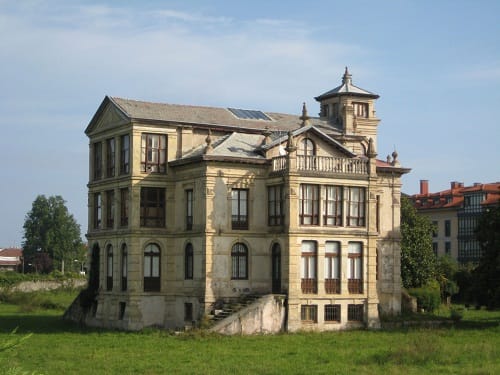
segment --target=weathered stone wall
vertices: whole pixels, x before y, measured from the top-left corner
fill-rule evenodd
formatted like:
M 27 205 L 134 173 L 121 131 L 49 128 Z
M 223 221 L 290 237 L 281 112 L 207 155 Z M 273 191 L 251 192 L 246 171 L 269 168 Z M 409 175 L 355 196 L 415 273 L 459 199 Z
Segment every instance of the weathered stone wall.
M 87 279 L 67 279 L 69 280 L 57 281 L 46 280 L 40 281 L 24 281 L 9 288 L 10 291 L 19 292 L 27 292 L 42 291 L 53 290 L 63 288 L 78 288 L 83 287 L 87 285 Z

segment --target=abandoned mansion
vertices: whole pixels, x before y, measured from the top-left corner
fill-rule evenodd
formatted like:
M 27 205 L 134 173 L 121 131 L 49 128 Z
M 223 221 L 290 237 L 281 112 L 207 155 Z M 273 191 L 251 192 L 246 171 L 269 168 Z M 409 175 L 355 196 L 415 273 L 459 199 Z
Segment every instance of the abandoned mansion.
M 316 97 L 320 114 L 311 118 L 304 103 L 301 116 L 253 110 L 153 103 L 106 96 L 84 132 L 89 137 L 88 236 L 91 270 L 89 284 L 95 288 L 92 306 L 84 320 L 88 325 L 131 330 L 152 326 L 175 329 L 201 325 L 212 320 L 214 325 L 227 323 L 221 331 L 246 333 L 309 330 L 335 330 L 353 327 L 378 328 L 380 314 L 398 314 L 401 309 L 400 250 L 400 204 L 401 176 L 410 170 L 401 166 L 396 152 L 382 161 L 377 158 L 377 130 L 380 120 L 376 117 L 375 104 L 378 95 L 355 86 L 347 67 L 339 86 Z M 217 315 L 226 310 L 230 312 L 216 323 Z M 251 296 L 251 302 L 239 306 Z

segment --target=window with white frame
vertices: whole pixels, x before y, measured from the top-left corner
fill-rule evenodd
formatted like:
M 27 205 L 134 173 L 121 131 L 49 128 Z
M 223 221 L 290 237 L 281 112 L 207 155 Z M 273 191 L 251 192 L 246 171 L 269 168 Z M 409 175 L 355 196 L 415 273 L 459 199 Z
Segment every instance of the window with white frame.
M 358 227 L 365 226 L 365 188 L 361 187 L 346 187 L 347 211 L 347 226 L 356 226 Z
M 302 225 L 319 225 L 319 185 L 301 184 L 300 187 L 299 213 L 300 223 Z
M 348 242 L 348 287 L 349 293 L 353 293 L 355 294 L 362 293 L 362 242 Z
M 340 293 L 340 243 L 336 241 L 327 241 L 325 244 L 325 273 L 324 271 L 325 279 L 325 293 Z
M 166 135 L 143 133 L 141 139 L 141 171 L 148 173 L 166 173 L 166 142 L 167 138 Z
M 334 186 L 326 185 L 325 188 L 325 198 L 323 208 L 323 217 L 324 225 L 331 226 L 342 226 L 342 186 Z
M 317 243 L 314 241 L 302 241 L 301 250 L 301 285 L 302 293 L 309 294 L 313 293 L 317 293 L 317 271 Z
M 145 249 L 144 254 L 144 292 L 155 291 L 160 291 L 160 256 L 161 254 L 159 246 L 155 244 L 148 244 Z

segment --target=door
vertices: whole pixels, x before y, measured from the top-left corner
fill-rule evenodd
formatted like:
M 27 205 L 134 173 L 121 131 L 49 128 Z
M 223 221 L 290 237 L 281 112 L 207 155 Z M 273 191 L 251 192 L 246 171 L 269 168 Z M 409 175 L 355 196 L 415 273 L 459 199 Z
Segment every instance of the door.
M 281 251 L 280 246 L 277 242 L 273 245 L 272 252 L 272 293 L 276 294 L 281 293 Z

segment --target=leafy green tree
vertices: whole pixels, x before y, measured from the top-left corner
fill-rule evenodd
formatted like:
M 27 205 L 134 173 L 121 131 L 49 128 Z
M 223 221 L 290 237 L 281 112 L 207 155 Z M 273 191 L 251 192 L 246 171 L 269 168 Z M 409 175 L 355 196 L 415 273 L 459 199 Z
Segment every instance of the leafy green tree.
M 436 279 L 439 283 L 441 295 L 441 300 L 444 302 L 449 303 L 452 296 L 458 293 L 459 289 L 456 280 L 458 269 L 458 263 L 448 255 L 437 257 L 436 270 Z
M 490 308 L 500 308 L 500 205 L 483 211 L 478 223 L 475 234 L 481 246 L 483 253 L 478 266 L 473 272 L 473 293 L 478 304 L 487 306 Z
M 419 215 L 408 198 L 402 196 L 401 203 L 401 275 L 404 288 L 417 288 L 425 285 L 435 278 L 436 268 L 436 258 L 433 252 L 432 245 L 432 235 L 434 227 L 430 220 L 426 216 Z
M 23 251 L 25 259 L 25 264 L 32 265 L 31 269 L 38 272 L 51 272 L 52 262 L 54 267 L 61 269 L 64 263 L 71 264 L 75 258 L 80 253 L 82 245 L 80 227 L 76 222 L 73 216 L 69 213 L 64 200 L 61 196 L 51 196 L 47 198 L 43 195 L 38 195 L 32 205 L 32 209 L 26 214 L 24 225 L 24 234 Z

